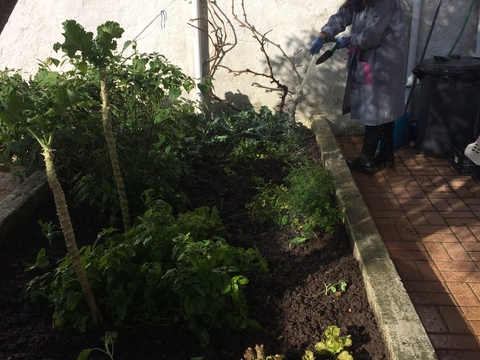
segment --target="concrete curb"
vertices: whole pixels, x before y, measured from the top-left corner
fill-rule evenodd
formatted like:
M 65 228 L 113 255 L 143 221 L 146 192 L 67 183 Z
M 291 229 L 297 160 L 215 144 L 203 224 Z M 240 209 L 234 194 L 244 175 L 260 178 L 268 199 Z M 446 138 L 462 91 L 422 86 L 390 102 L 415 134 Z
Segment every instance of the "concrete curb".
M 333 174 L 337 191 L 337 200 L 345 207 L 345 224 L 351 242 L 355 257 L 359 261 L 369 301 L 387 345 L 391 360 L 410 360 L 415 359 L 430 360 L 438 360 L 429 338 L 395 268 L 388 252 L 364 201 L 346 164 L 326 118 L 314 115 L 311 127 L 315 134 L 317 143 L 320 149 L 322 162 Z
M 33 174 L 2 201 L 0 203 L 0 242 L 4 240 L 8 234 L 9 234 L 29 219 L 38 204 L 52 195 L 47 183 L 45 171 L 38 171 Z

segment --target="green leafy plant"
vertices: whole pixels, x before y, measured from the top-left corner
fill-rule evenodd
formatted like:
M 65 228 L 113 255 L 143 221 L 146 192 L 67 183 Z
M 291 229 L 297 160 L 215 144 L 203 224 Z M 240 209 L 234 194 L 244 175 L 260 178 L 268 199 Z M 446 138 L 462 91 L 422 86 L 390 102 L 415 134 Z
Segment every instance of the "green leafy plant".
M 63 23 L 65 40 L 63 44 L 57 43 L 53 46 L 55 51 L 62 49 L 71 61 L 71 63 L 81 71 L 86 67 L 86 63 L 90 63 L 98 70 L 100 85 L 100 96 L 102 105 L 101 110 L 103 129 L 110 156 L 111 164 L 118 193 L 123 217 L 124 227 L 127 232 L 130 228 L 130 218 L 128 206 L 128 201 L 119 162 L 117 151 L 117 147 L 113 131 L 111 114 L 110 110 L 109 91 L 107 79 L 107 69 L 109 63 L 113 57 L 113 51 L 116 50 L 117 44 L 115 39 L 121 38 L 124 31 L 117 23 L 109 21 L 97 27 L 97 36 L 93 40 L 93 33 L 85 31 L 83 27 L 74 20 L 68 20 Z M 81 53 L 81 57 L 76 56 L 77 52 Z
M 36 158 L 40 154 L 44 161 L 47 181 L 52 191 L 60 225 L 64 236 L 67 250 L 72 260 L 71 266 L 81 287 L 81 293 L 85 298 L 95 323 L 100 324 L 102 320 L 90 283 L 80 259 L 79 252 L 67 206 L 67 201 L 56 171 L 54 159 L 54 145 L 53 140 L 57 133 L 72 126 L 77 119 L 73 119 L 72 109 L 84 101 L 88 101 L 88 97 L 69 83 L 60 81 L 58 74 L 43 70 L 37 74 L 36 79 L 29 84 L 21 82 L 19 76 L 9 76 L 8 72 L 0 73 L 0 125 L 3 143 L 7 143 L 6 147 L 12 149 L 11 143 L 25 143 L 26 137 L 36 140 L 36 150 L 35 155 L 27 154 L 25 158 Z M 3 158 L 9 160 L 14 155 L 7 151 Z M 46 88 L 50 89 L 47 93 L 42 90 Z
M 51 222 L 45 223 L 38 219 L 38 223 L 42 229 L 42 234 L 46 237 L 48 241 L 50 246 L 52 245 L 52 241 L 55 237 L 63 235 L 60 229 L 59 231 L 59 227 Z
M 335 284 L 324 284 L 325 290 L 324 294 L 326 295 L 330 292 L 334 294 L 337 293 L 337 288 L 338 286 L 338 291 L 343 292 L 346 290 L 347 284 L 345 281 L 341 281 Z
M 244 159 L 258 159 L 273 155 L 286 154 L 295 142 L 296 136 L 291 130 L 297 126 L 288 115 L 282 112 L 275 114 L 266 106 L 262 106 L 258 112 L 253 108 L 246 109 L 239 112 L 233 112 L 218 114 L 209 122 L 202 135 L 203 141 L 207 146 L 214 147 L 222 144 L 225 148 L 224 155 L 231 163 L 236 163 Z
M 347 283 L 344 281 L 340 281 L 339 283 L 333 284 L 327 283 L 329 284 L 324 284 L 324 291 L 311 295 L 302 294 L 299 296 L 311 298 L 312 297 L 316 297 L 321 295 L 325 295 L 326 297 L 329 293 L 336 294 L 338 293 L 336 292 L 345 292 L 347 287 Z
M 304 356 L 302 356 L 302 360 L 315 360 L 315 355 L 319 355 L 322 359 L 329 358 L 327 359 L 346 360 L 353 360 L 353 356 L 344 348 L 352 345 L 351 337 L 350 335 L 342 336 L 340 334 L 340 330 L 337 326 L 331 325 L 325 331 L 323 340 L 322 340 L 315 345 L 315 353 L 310 350 L 306 350 Z
M 114 343 L 117 337 L 117 333 L 115 332 L 107 331 L 103 337 L 102 336 L 102 340 L 104 343 L 104 349 L 99 348 L 85 349 L 81 352 L 77 358 L 77 360 L 86 360 L 92 351 L 99 351 L 103 353 L 109 357 L 112 360 L 114 359 Z
M 80 249 L 82 263 L 87 270 L 103 313 L 117 325 L 147 323 L 163 324 L 180 319 L 185 320 L 205 346 L 209 341 L 208 328 L 230 326 L 236 329 L 248 327 L 259 328 L 259 324 L 248 317 L 248 307 L 243 289 L 248 282 L 247 274 L 252 271 L 267 271 L 267 265 L 256 249 L 233 248 L 220 236 L 224 231 L 217 209 L 204 207 L 173 217 L 171 206 L 159 199 L 154 199 L 151 192 L 146 192 L 145 199 L 148 208 L 133 228 L 125 234 L 116 234 L 112 228 L 104 230 L 95 244 Z M 69 256 L 58 263 L 56 269 L 32 280 L 27 287 L 27 294 L 34 298 L 40 296 L 46 297 L 54 306 L 55 325 L 66 325 L 86 330 L 90 320 L 77 282 L 73 281 Z
M 292 169 L 285 179 L 285 184 L 265 184 L 261 178 L 253 179 L 257 184 L 258 194 L 254 196 L 253 201 L 247 205 L 254 217 L 260 221 L 271 219 L 280 226 L 291 226 L 299 231 L 302 236 L 292 240 L 290 246 L 301 243 L 314 236 L 316 230 L 322 230 L 328 233 L 333 232 L 343 218 L 341 208 L 336 204 L 334 183 L 330 172 L 324 168 L 314 164 L 310 163 Z

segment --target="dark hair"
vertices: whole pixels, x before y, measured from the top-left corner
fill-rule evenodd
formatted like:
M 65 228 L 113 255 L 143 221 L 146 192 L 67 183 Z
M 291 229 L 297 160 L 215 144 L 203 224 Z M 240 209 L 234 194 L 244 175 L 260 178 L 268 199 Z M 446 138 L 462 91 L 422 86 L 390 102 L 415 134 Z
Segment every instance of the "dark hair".
M 363 0 L 363 5 L 366 6 L 372 7 L 374 5 L 375 1 L 376 0 Z M 343 7 L 345 8 L 350 7 L 350 0 L 346 0 L 342 6 Z

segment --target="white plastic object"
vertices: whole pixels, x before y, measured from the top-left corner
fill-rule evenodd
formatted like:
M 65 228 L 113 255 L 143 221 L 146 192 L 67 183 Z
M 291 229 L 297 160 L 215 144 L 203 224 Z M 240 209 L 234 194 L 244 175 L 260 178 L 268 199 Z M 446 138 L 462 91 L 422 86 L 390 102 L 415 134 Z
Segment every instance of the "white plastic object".
M 473 162 L 477 165 L 480 165 L 480 135 L 475 142 L 468 145 L 465 149 L 464 153 L 466 157 L 467 157 Z

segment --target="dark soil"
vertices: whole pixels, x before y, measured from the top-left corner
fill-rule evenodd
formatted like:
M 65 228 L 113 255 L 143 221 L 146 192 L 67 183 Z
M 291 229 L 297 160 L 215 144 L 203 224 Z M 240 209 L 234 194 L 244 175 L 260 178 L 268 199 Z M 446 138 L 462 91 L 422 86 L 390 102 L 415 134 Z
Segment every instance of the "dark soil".
M 329 325 L 338 325 L 344 334 L 350 334 L 354 344 L 348 349 L 355 359 L 387 359 L 385 346 L 368 302 L 358 264 L 353 256 L 345 230 L 341 225 L 333 235 L 318 233 L 316 238 L 289 249 L 289 241 L 297 235 L 287 229 L 280 229 L 272 224 L 260 224 L 251 219 L 245 208 L 254 191 L 251 175 L 261 176 L 279 183 L 284 175 L 282 162 L 270 160 L 259 161 L 234 168 L 237 178 L 228 177 L 216 158 L 207 158 L 195 170 L 195 177 L 186 187 L 193 206 L 217 206 L 228 232 L 227 240 L 233 245 L 246 248 L 256 246 L 268 261 L 270 272 L 266 275 L 249 276 L 250 282 L 245 289 L 252 312 L 251 316 L 263 325 L 262 331 L 245 330 L 239 333 L 228 329 L 211 330 L 212 343 L 203 349 L 193 334 L 182 322 L 160 327 L 125 328 L 114 329 L 119 334 L 115 346 L 115 359 L 143 360 L 154 359 L 189 360 L 193 357 L 202 357 L 206 360 L 242 359 L 245 349 L 264 343 L 267 354 L 285 354 L 287 359 L 301 359 L 305 349 L 313 349 Z M 103 346 L 100 333 L 82 333 L 72 330 L 52 327 L 52 310 L 46 302 L 31 303 L 23 298 L 23 288 L 33 274 L 23 271 L 28 263 L 33 263 L 40 248 L 47 247 L 50 254 L 65 255 L 65 247 L 59 237 L 49 249 L 48 241 L 42 236 L 37 220 L 56 221 L 55 211 L 51 202 L 39 205 L 28 226 L 24 226 L 0 246 L 0 359 L 71 359 L 75 360 L 83 349 Z M 70 209 L 78 243 L 84 244 L 92 242 L 103 223 L 95 218 Z M 340 282 L 347 282 L 347 291 L 324 295 L 326 285 Z M 314 138 L 309 131 L 303 139 L 312 157 L 319 157 Z M 93 351 L 88 359 L 108 359 L 102 352 Z

